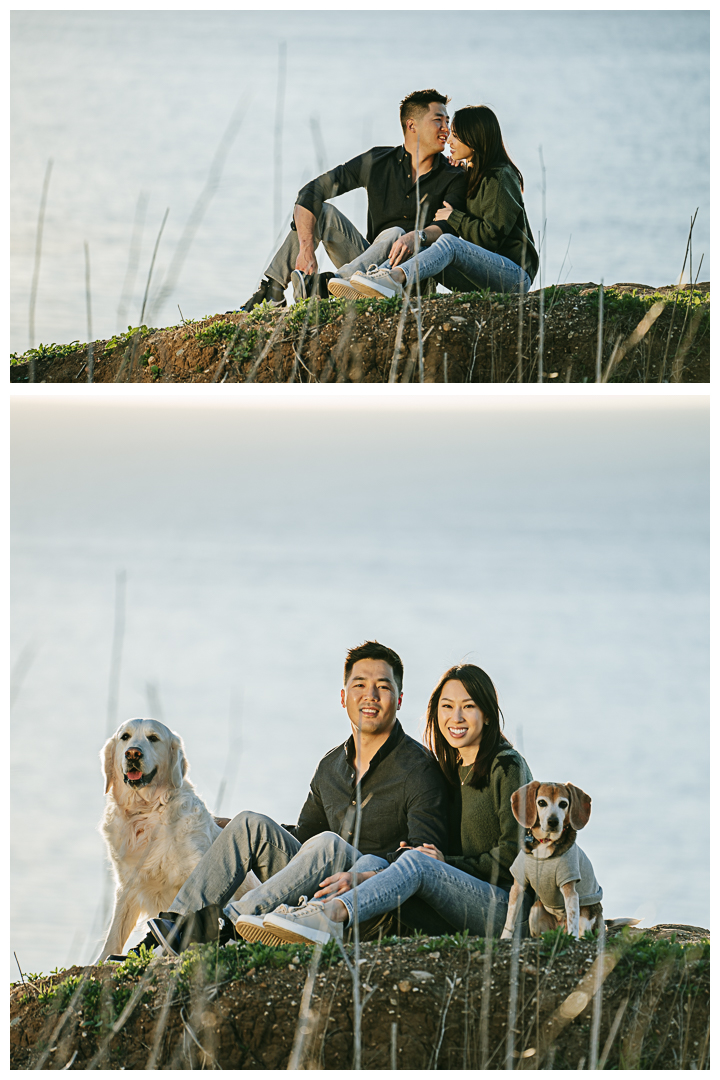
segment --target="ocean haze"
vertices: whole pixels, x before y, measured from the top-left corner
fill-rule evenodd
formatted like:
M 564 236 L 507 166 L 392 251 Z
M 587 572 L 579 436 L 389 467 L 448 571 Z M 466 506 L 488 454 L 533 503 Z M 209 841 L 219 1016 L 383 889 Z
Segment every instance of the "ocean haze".
M 252 809 L 295 822 L 318 758 L 349 733 L 339 699 L 344 650 L 369 636 L 396 647 L 406 664 L 406 693 L 399 719 L 418 738 L 425 706 L 436 679 L 449 665 L 465 658 L 484 666 L 497 685 L 509 736 L 524 751 L 535 778 L 576 782 L 593 797 L 593 817 L 581 839 L 604 889 L 606 914 L 708 926 L 707 558 L 708 544 L 707 402 L 698 396 L 663 400 L 484 398 L 427 402 L 320 402 L 293 407 L 239 398 L 220 406 L 61 398 L 12 399 L 12 658 L 16 677 L 12 732 L 12 944 L 25 970 L 44 970 L 97 956 L 101 933 L 105 853 L 95 827 L 104 805 L 98 752 L 105 738 L 117 572 L 128 575 L 118 718 L 153 713 L 184 737 L 193 780 L 213 811 Z
M 28 314 L 40 197 L 47 161 L 52 161 L 32 344 L 87 340 L 84 240 L 90 251 L 93 336 L 104 338 L 138 321 L 155 240 L 166 208 L 171 208 L 158 253 L 150 298 L 161 284 L 236 105 L 244 120 L 228 152 L 219 185 L 205 212 L 176 285 L 162 307 L 145 316 L 158 326 L 192 318 L 236 308 L 251 294 L 284 229 L 275 226 L 276 191 L 286 227 L 297 190 L 324 166 L 333 166 L 374 144 L 395 146 L 401 139 L 396 105 L 410 90 L 430 85 L 451 95 L 450 111 L 469 103 L 488 103 L 498 114 L 509 152 L 524 174 L 529 218 L 538 243 L 543 231 L 539 145 L 546 165 L 547 225 L 545 281 L 672 283 L 680 274 L 691 215 L 699 207 L 694 243 L 694 272 L 704 252 L 701 280 L 709 280 L 709 12 L 701 11 L 484 12 L 18 11 L 11 13 L 11 169 L 12 244 L 11 349 L 21 352 L 28 347 Z M 120 310 L 139 193 L 148 197 L 136 271 L 126 307 Z M 280 164 L 276 187 L 275 140 L 279 45 L 288 44 Z M 336 201 L 364 232 L 365 193 L 354 191 Z

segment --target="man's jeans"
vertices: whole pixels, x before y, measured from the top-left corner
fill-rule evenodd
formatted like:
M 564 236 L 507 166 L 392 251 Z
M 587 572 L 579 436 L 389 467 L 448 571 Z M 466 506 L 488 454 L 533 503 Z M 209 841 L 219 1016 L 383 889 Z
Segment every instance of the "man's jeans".
M 183 915 L 212 904 L 222 905 L 233 922 L 242 914 L 261 914 L 272 910 L 282 902 L 295 906 L 302 894 L 311 898 L 323 879 L 333 873 L 349 869 L 361 854 L 333 832 L 320 833 L 302 845 L 289 833 L 270 818 L 253 812 L 242 812 L 232 819 L 205 854 L 170 905 L 170 910 Z M 233 903 L 228 902 L 251 869 L 263 883 Z M 364 870 L 386 866 L 385 859 L 364 855 Z
M 411 896 L 418 896 L 437 911 L 458 931 L 467 929 L 472 935 L 499 936 L 505 924 L 509 895 L 506 891 L 419 851 L 411 850 L 405 852 L 390 866 L 359 885 L 356 890 L 344 894 L 338 898 L 348 910 L 350 924 L 356 909 L 360 922 L 396 908 Z M 521 925 L 521 935 L 527 932 L 526 913 L 525 926 Z M 360 861 L 357 869 L 367 868 Z
M 396 227 L 385 230 L 370 244 L 350 221 L 330 203 L 324 203 L 316 223 L 314 236 L 315 248 L 322 242 L 328 255 L 336 268 L 338 276 L 348 279 L 357 271 L 365 271 L 373 264 L 379 265 L 386 259 L 395 240 L 405 232 L 402 228 Z M 299 255 L 300 245 L 297 232 L 291 230 L 265 272 L 265 276 L 273 279 L 286 288 Z
M 530 276 L 511 260 L 451 234 L 443 234 L 436 242 L 401 264 L 407 280 L 411 285 L 415 280 L 416 268 L 420 281 L 430 276 L 449 288 L 464 291 L 472 291 L 483 288 L 506 293 L 520 292 L 527 293 L 531 284 Z

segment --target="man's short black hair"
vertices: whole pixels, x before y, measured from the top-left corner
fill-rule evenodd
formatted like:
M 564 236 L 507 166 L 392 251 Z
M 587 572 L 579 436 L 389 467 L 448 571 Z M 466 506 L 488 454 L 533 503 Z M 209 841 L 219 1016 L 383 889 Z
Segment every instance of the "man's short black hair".
M 400 119 L 404 135 L 407 122 L 410 118 L 415 118 L 424 114 L 432 103 L 438 102 L 446 106 L 450 98 L 446 95 L 440 94 L 436 89 L 427 89 L 413 92 L 405 97 L 400 104 Z
M 362 644 L 349 650 L 346 657 L 344 669 L 344 686 L 348 682 L 354 663 L 364 659 L 383 660 L 391 667 L 399 693 L 402 693 L 403 677 L 403 665 L 398 653 L 376 641 L 366 641 Z

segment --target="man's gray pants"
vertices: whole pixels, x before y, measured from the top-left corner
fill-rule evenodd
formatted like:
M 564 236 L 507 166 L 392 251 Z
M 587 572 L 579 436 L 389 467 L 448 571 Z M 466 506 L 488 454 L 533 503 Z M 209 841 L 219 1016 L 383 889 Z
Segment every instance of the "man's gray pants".
M 321 880 L 333 873 L 348 870 L 361 855 L 354 847 L 330 831 L 318 834 L 302 845 L 288 832 L 270 818 L 253 812 L 240 812 L 225 828 L 205 854 L 170 905 L 170 910 L 184 915 L 215 903 L 223 907 L 234 923 L 241 914 L 256 915 L 267 913 L 283 903 L 295 906 L 302 895 L 312 898 Z M 236 901 L 229 902 L 251 869 L 263 883 Z M 383 859 L 365 855 L 363 865 L 365 870 L 386 865 Z
M 406 232 L 399 226 L 382 231 L 371 244 L 357 229 L 352 222 L 327 201 L 322 208 L 314 230 L 314 249 L 322 242 L 329 257 L 336 268 L 337 276 L 348 279 L 357 271 L 365 271 L 373 264 L 379 265 L 386 260 L 394 242 Z M 265 272 L 265 276 L 279 282 L 284 288 L 288 285 L 300 251 L 300 244 L 297 232 L 291 230 Z

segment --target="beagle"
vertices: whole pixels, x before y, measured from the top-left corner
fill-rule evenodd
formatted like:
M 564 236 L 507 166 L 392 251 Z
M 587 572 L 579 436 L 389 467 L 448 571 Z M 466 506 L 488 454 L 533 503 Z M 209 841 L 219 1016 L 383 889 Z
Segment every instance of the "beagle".
M 501 939 L 507 939 L 511 937 L 526 885 L 530 885 L 538 896 L 530 911 L 529 926 L 532 937 L 539 937 L 543 932 L 563 926 L 568 934 L 578 939 L 588 930 L 601 928 L 603 921 L 601 900 L 602 890 L 595 877 L 590 861 L 576 843 L 577 831 L 587 825 L 591 810 L 591 798 L 574 784 L 543 783 L 533 781 L 514 792 L 511 798 L 512 811 L 518 823 L 527 830 L 522 849 L 510 868 L 514 881 L 510 893 L 507 916 Z

